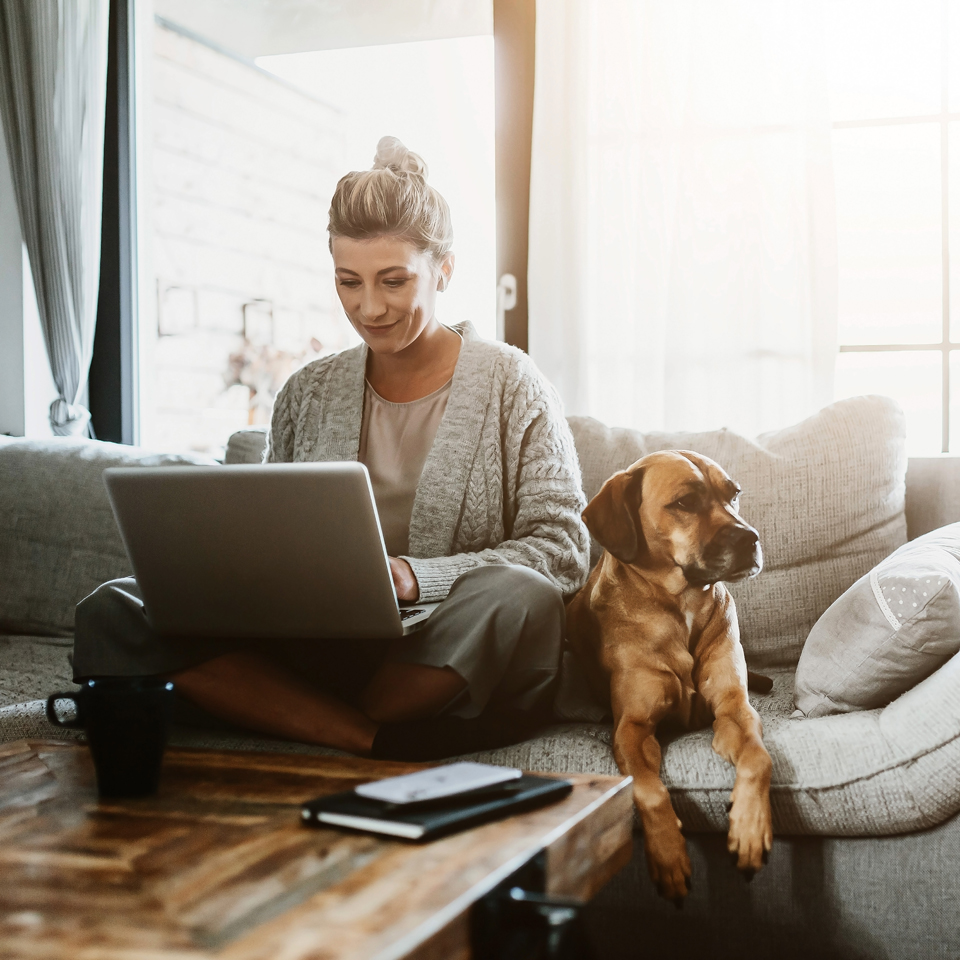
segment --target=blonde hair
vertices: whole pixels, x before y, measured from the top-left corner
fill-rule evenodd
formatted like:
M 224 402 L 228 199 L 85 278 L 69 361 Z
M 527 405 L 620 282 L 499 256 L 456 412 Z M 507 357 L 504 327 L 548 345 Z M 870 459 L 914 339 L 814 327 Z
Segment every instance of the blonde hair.
M 427 183 L 428 169 L 423 159 L 394 137 L 386 136 L 379 141 L 371 170 L 348 172 L 338 183 L 331 202 L 328 227 L 331 249 L 333 237 L 340 236 L 361 241 L 387 235 L 405 239 L 440 262 L 450 252 L 453 242 L 452 222 L 448 205 L 438 191 Z

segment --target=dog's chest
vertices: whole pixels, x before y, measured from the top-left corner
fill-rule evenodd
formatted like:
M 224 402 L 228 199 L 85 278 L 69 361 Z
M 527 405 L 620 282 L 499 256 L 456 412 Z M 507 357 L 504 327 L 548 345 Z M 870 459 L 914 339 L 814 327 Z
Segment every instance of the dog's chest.
M 697 605 L 681 606 L 677 612 L 678 626 L 678 641 L 669 659 L 679 684 L 679 694 L 668 716 L 686 727 L 693 729 L 698 728 L 711 721 L 705 702 L 697 690 L 700 671 L 697 657 L 699 642 L 703 629 L 701 605 Z

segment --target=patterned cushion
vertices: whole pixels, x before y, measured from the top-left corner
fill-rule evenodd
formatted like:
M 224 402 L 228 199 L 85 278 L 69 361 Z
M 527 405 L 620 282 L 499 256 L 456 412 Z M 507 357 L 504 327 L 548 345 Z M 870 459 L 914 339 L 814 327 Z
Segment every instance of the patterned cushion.
M 955 523 L 905 544 L 858 581 L 823 613 L 808 637 L 798 665 L 795 690 L 796 706 L 808 718 L 883 706 L 935 671 L 960 651 L 960 523 Z
M 855 581 L 907 540 L 904 501 L 906 464 L 904 416 L 898 406 L 888 398 L 870 396 L 841 401 L 794 426 L 749 440 L 727 430 L 706 433 L 646 434 L 626 429 L 610 428 L 591 418 L 569 418 L 583 469 L 585 494 L 592 499 L 606 478 L 650 452 L 667 449 L 689 449 L 708 456 L 725 468 L 742 485 L 741 514 L 759 530 L 765 558 L 764 570 L 756 579 L 732 585 L 747 659 L 760 669 L 797 663 L 806 636 L 823 611 Z M 599 556 L 599 547 L 594 543 L 594 560 Z
M 105 467 L 135 465 L 153 466 L 189 463 L 215 463 L 207 459 L 189 455 L 154 454 L 139 448 L 76 438 L 60 438 L 43 441 L 8 441 L 0 444 L 0 585 L 0 632 L 69 635 L 73 629 L 75 605 L 101 583 L 130 573 L 129 563 L 114 520 L 102 478 Z

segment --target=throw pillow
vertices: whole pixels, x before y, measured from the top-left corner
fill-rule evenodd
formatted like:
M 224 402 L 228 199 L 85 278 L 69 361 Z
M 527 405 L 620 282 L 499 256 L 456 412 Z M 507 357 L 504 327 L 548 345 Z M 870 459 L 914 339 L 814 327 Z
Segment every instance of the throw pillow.
M 954 523 L 906 543 L 864 576 L 831 605 L 814 626 L 804 646 L 795 677 L 795 703 L 802 716 L 811 717 L 882 707 L 927 677 L 960 650 L 960 523 Z

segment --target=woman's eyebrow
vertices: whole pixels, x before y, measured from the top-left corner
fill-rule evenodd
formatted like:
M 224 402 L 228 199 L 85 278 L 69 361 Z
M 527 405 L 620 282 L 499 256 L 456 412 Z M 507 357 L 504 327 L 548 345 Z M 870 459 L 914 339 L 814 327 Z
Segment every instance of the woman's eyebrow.
M 398 270 L 406 272 L 410 272 L 406 266 L 400 265 L 386 267 L 378 271 L 376 275 L 380 276 L 387 273 Z M 338 274 L 349 274 L 353 276 L 359 276 L 361 275 L 357 272 L 345 267 L 337 267 L 334 271 Z

